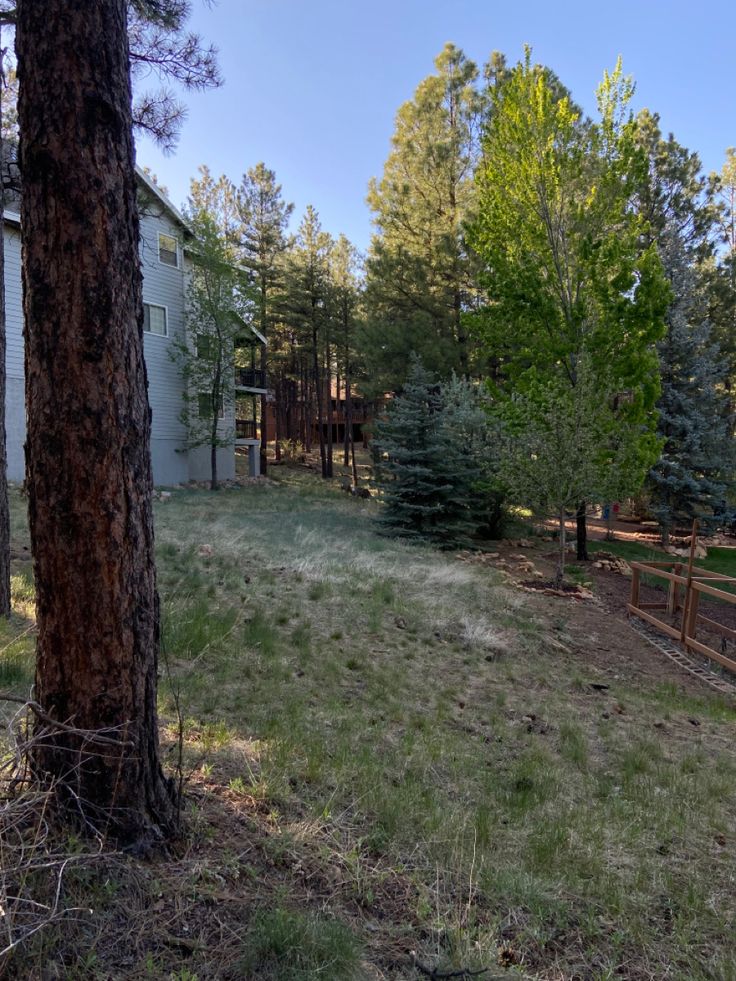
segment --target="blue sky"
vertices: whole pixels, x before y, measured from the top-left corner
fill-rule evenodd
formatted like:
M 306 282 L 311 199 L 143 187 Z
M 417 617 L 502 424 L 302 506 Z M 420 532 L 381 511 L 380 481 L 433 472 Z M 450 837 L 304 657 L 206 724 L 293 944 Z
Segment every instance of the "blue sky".
M 495 48 L 504 52 L 511 63 L 521 57 L 524 42 L 533 45 L 535 59 L 551 66 L 586 110 L 593 111 L 595 86 L 621 53 L 625 71 L 636 79 L 635 109 L 644 106 L 660 113 L 663 129 L 700 154 L 705 170 L 721 169 L 726 147 L 736 144 L 736 3 L 730 0 L 695 3 L 678 0 L 619 0 L 615 3 L 575 0 L 505 0 L 306 0 L 220 0 L 213 8 L 194 0 L 193 27 L 218 47 L 225 84 L 219 91 L 186 95 L 189 111 L 176 153 L 166 157 L 145 138 L 139 140 L 138 161 L 153 168 L 177 205 L 185 201 L 190 179 L 202 163 L 235 179 L 261 159 L 277 173 L 286 199 L 295 203 L 297 221 L 308 202 L 318 209 L 325 229 L 336 235 L 343 231 L 361 250 L 368 246 L 371 228 L 365 197 L 369 177 L 379 175 L 388 152 L 396 111 L 433 67 L 433 60 L 446 41 L 452 41 L 481 64 Z

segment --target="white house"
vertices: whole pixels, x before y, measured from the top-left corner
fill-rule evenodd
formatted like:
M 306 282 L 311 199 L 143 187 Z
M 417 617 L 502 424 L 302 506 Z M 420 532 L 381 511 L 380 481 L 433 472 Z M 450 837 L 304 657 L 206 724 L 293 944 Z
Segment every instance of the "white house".
M 171 344 L 177 338 L 184 337 L 186 328 L 187 242 L 191 237 L 185 219 L 167 197 L 139 168 L 138 179 L 141 237 L 140 250 L 143 278 L 144 322 L 144 352 L 147 369 L 152 421 L 151 447 L 154 482 L 158 485 L 171 485 L 209 477 L 209 447 L 188 448 L 182 414 L 184 406 L 182 377 L 171 356 Z M 18 213 L 5 209 L 4 220 L 7 354 L 6 361 L 6 425 L 9 480 L 22 481 L 25 473 L 24 446 L 26 433 L 24 379 L 23 324 L 21 281 L 20 221 Z M 235 444 L 248 450 L 251 474 L 258 474 L 258 431 L 254 419 L 235 419 L 235 405 L 243 405 L 243 400 L 255 400 L 264 389 L 265 381 L 257 372 L 248 374 L 239 368 L 236 383 L 237 403 L 224 407 L 222 426 L 224 431 L 233 434 L 232 445 L 218 449 L 218 471 L 222 480 L 235 476 Z M 244 324 L 254 343 L 262 343 L 264 338 Z

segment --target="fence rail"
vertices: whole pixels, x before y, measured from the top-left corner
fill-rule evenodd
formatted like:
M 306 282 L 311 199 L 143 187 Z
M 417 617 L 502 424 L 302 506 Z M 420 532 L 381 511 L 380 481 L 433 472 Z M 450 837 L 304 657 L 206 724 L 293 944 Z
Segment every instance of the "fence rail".
M 627 606 L 628 612 L 650 624 L 667 636 L 679 641 L 686 650 L 697 653 L 736 673 L 736 660 L 717 650 L 697 638 L 698 626 L 727 640 L 736 641 L 736 631 L 698 612 L 701 595 L 736 605 L 736 594 L 720 587 L 729 585 L 736 588 L 736 578 L 702 569 L 693 565 L 694 544 L 689 563 L 673 560 L 631 562 L 632 580 L 630 601 Z M 666 602 L 642 602 L 640 596 L 642 574 L 669 582 Z M 668 622 L 653 613 L 661 610 Z

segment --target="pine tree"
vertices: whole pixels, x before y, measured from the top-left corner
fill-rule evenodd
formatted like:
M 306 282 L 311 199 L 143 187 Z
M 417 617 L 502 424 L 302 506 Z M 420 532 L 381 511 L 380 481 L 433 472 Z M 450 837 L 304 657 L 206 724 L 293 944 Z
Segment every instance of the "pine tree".
M 44 736 L 33 749 L 36 769 L 49 777 L 58 800 L 85 827 L 90 823 L 121 840 L 149 847 L 172 830 L 177 819 L 172 790 L 160 767 L 156 696 L 160 626 L 154 555 L 150 428 L 142 334 L 143 320 L 126 0 L 100 0 L 80 7 L 61 0 L 19 0 L 16 39 L 20 85 L 19 123 L 23 178 L 22 203 L 29 519 L 33 559 L 38 633 L 34 697 L 47 717 L 63 725 L 43 724 Z
M 442 385 L 413 356 L 408 378 L 400 394 L 390 401 L 384 416 L 375 423 L 373 447 L 376 461 L 375 478 L 381 490 L 383 503 L 382 522 L 390 531 L 406 537 L 423 539 L 446 547 L 465 542 L 480 523 L 483 472 L 487 467 L 486 415 L 472 386 L 466 381 L 454 379 Z
M 712 335 L 712 328 L 705 315 L 705 299 L 689 254 L 676 232 L 670 231 L 660 236 L 660 253 L 672 290 L 672 299 L 666 315 L 667 333 L 658 345 L 663 390 L 657 404 L 659 412 L 658 431 L 664 441 L 661 457 L 648 475 L 653 512 L 659 520 L 665 542 L 673 525 L 690 520 L 705 509 L 719 508 L 725 499 L 734 459 L 731 425 L 723 384 L 728 368 Z
M 354 463 L 353 427 L 353 382 L 355 374 L 357 355 L 355 347 L 361 297 L 358 275 L 359 271 L 359 254 L 346 236 L 341 234 L 336 241 L 330 255 L 330 297 L 329 302 L 333 341 L 336 351 L 336 363 L 341 370 L 344 385 L 345 403 L 344 465 L 349 466 L 352 453 Z
M 322 477 L 332 477 L 328 463 L 326 433 L 326 397 L 329 398 L 329 366 L 324 365 L 325 334 L 328 328 L 329 274 L 329 258 L 333 245 L 332 237 L 323 230 L 316 210 L 309 204 L 300 224 L 294 245 L 288 252 L 286 264 L 286 288 L 284 300 L 284 318 L 294 331 L 297 344 L 303 348 L 307 356 L 303 363 L 306 410 L 305 431 L 309 431 L 312 421 L 309 407 L 313 396 L 316 410 Z
M 463 227 L 471 212 L 475 193 L 473 174 L 478 155 L 482 99 L 477 89 L 478 69 L 455 45 L 447 44 L 435 61 L 437 72 L 423 80 L 412 99 L 399 109 L 390 153 L 381 180 L 371 182 L 368 198 L 376 228 L 367 262 L 367 307 L 369 316 L 362 345 L 368 374 L 376 394 L 399 389 L 406 376 L 411 352 L 417 353 L 430 370 L 447 379 L 453 370 L 465 376 L 469 372 L 473 355 L 463 316 L 476 294 L 473 257 L 468 252 Z
M 661 456 L 650 472 L 648 482 L 653 511 L 660 522 L 664 540 L 675 523 L 689 522 L 696 513 L 722 504 L 733 456 L 727 389 L 732 365 L 718 343 L 722 336 L 732 348 L 731 324 L 720 304 L 727 296 L 727 280 L 717 248 L 726 217 L 717 197 L 722 187 L 717 179 L 704 177 L 698 156 L 677 142 L 673 135 L 663 138 L 658 117 L 644 110 L 637 119 L 637 142 L 645 151 L 648 167 L 638 195 L 637 208 L 646 217 L 649 240 L 656 245 L 671 292 L 666 317 L 666 334 L 657 344 L 662 389 L 658 402 L 658 433 L 664 443 Z M 723 316 L 714 320 L 713 312 Z
M 288 245 L 286 232 L 293 205 L 282 200 L 281 186 L 276 181 L 275 173 L 260 162 L 245 174 L 237 191 L 237 206 L 240 223 L 238 250 L 241 264 L 251 272 L 256 294 L 256 323 L 261 334 L 271 342 L 272 330 L 279 313 L 279 295 L 283 288 L 284 253 Z M 261 397 L 261 474 L 267 472 L 267 450 L 269 435 L 267 431 L 267 395 Z M 268 378 L 268 350 L 266 345 L 261 345 L 261 369 Z

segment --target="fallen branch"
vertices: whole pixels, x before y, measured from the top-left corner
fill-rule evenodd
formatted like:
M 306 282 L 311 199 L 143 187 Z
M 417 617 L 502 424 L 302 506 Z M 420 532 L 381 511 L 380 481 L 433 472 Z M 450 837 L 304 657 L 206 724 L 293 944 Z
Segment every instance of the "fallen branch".
M 38 703 L 16 696 L 5 693 L 0 693 L 0 700 L 20 704 L 28 707 L 40 721 L 63 732 L 79 736 L 89 742 L 95 742 L 118 747 L 133 747 L 135 742 L 115 739 L 111 737 L 102 735 L 100 731 L 96 730 L 81 729 L 65 723 L 59 722 L 46 714 Z M 103 731 L 113 732 L 118 730 L 111 728 Z

